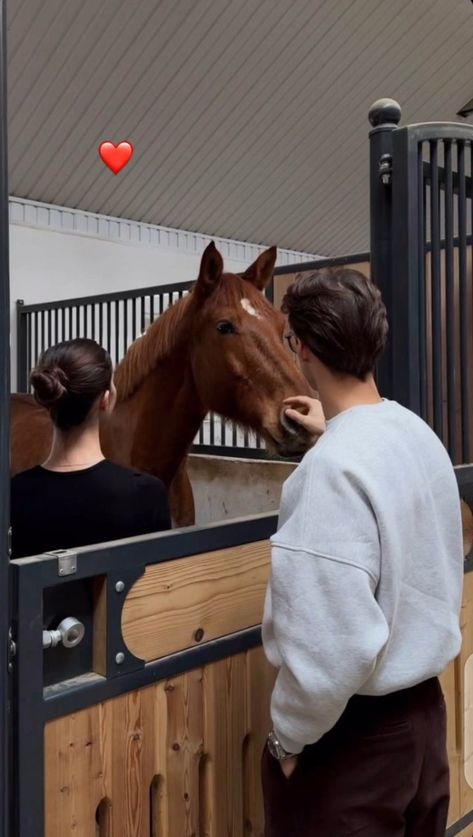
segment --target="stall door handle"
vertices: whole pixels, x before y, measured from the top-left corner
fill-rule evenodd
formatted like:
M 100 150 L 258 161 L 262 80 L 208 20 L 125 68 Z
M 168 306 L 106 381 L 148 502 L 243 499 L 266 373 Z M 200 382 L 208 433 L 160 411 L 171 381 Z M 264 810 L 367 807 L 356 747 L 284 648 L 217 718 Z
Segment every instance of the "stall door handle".
M 55 647 L 60 643 L 67 648 L 73 648 L 80 644 L 85 634 L 85 628 L 83 624 L 74 617 L 68 617 L 61 621 L 61 622 L 56 630 L 43 630 L 43 649 Z

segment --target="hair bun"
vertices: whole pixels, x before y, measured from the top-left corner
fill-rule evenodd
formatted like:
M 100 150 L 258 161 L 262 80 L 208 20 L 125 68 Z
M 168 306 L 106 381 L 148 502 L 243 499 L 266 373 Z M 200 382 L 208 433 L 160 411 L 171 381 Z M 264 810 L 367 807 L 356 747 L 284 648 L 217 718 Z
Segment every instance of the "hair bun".
M 62 399 L 68 392 L 68 378 L 64 371 L 58 367 L 34 369 L 30 377 L 30 381 L 34 389 L 34 394 L 37 402 L 43 406 L 48 407 Z

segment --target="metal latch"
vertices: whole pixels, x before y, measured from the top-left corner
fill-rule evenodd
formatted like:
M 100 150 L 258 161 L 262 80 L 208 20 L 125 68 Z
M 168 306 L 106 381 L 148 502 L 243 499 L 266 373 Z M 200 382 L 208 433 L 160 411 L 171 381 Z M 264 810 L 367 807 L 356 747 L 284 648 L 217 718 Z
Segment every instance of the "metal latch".
M 11 672 L 13 668 L 13 659 L 15 658 L 17 650 L 16 642 L 13 639 L 13 634 L 12 629 L 10 626 L 8 636 L 8 671 Z
M 85 627 L 79 620 L 74 617 L 67 617 L 61 622 L 56 630 L 43 630 L 43 649 L 54 648 L 60 643 L 66 648 L 75 648 L 82 640 L 85 633 Z
M 379 173 L 380 179 L 383 185 L 390 185 L 392 180 L 392 156 L 389 154 L 383 154 L 380 158 L 378 171 Z
M 73 551 L 64 549 L 62 550 L 56 550 L 47 552 L 44 554 L 58 558 L 58 574 L 60 577 L 75 574 L 77 570 L 77 553 Z

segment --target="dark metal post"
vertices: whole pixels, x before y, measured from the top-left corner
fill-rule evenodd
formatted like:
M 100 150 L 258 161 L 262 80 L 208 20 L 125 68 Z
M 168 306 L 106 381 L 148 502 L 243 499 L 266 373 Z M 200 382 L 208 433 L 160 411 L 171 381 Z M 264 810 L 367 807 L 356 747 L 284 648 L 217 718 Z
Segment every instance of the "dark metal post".
M 394 163 L 392 193 L 392 293 L 391 304 L 393 367 L 393 398 L 421 416 L 422 389 L 421 360 L 426 355 L 421 349 L 421 335 L 425 336 L 425 324 L 420 319 L 424 310 L 423 300 L 426 293 L 422 282 L 424 263 L 424 243 L 419 241 L 424 228 L 420 223 L 419 209 L 423 202 L 423 190 L 419 192 L 418 169 L 422 167 L 422 146 L 417 133 L 409 128 L 401 128 L 393 134 L 393 157 Z
M 9 825 L 9 792 L 10 780 L 9 761 L 10 751 L 8 734 L 11 726 L 9 699 L 9 642 L 10 606 L 9 583 L 10 577 L 9 554 L 9 496 L 10 492 L 9 425 L 10 375 L 10 312 L 9 289 L 9 217 L 7 161 L 6 40 L 6 0 L 0 0 L 0 222 L 0 489 L 1 493 L 0 514 L 0 721 L 0 837 L 11 837 Z
M 22 393 L 27 392 L 28 384 L 27 378 L 28 374 L 28 317 L 23 310 L 24 300 L 18 300 L 17 305 L 17 392 Z
M 377 383 L 382 395 L 390 399 L 395 397 L 393 393 L 393 351 L 392 330 L 393 326 L 392 285 L 392 190 L 391 186 L 392 170 L 392 155 L 393 133 L 399 125 L 402 110 L 396 101 L 389 99 L 380 99 L 372 106 L 369 113 L 369 120 L 373 127 L 369 134 L 370 140 L 370 207 L 371 277 L 380 289 L 388 313 L 390 334 L 385 352 L 378 365 L 377 372 Z

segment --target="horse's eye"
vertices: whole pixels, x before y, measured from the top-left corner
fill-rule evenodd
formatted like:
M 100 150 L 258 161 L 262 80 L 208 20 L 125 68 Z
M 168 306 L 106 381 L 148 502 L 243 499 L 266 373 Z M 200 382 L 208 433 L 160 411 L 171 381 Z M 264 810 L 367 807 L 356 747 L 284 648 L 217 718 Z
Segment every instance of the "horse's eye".
M 235 333 L 235 329 L 232 323 L 228 321 L 224 321 L 219 323 L 218 322 L 217 328 L 218 332 L 225 335 L 228 334 L 233 334 Z

